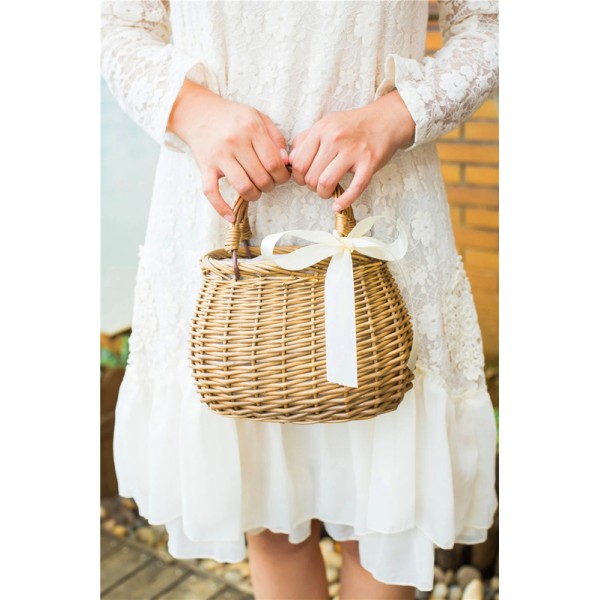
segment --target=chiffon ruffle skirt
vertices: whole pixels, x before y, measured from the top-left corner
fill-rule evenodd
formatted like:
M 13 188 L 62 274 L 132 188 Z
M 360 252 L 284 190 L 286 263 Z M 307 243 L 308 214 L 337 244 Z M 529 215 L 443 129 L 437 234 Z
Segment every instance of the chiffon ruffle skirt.
M 310 519 L 320 518 L 330 536 L 338 541 L 358 539 L 361 564 L 377 579 L 388 584 L 413 585 L 422 590 L 432 590 L 435 547 L 450 549 L 456 542 L 474 544 L 485 540 L 498 504 L 495 486 L 496 427 L 492 404 L 486 390 L 457 399 L 449 394 L 442 379 L 416 368 L 413 389 L 406 395 L 396 411 L 365 420 L 342 423 L 304 425 L 257 422 L 218 415 L 201 402 L 194 385 L 184 343 L 159 370 L 146 368 L 142 353 L 130 360 L 118 397 L 114 438 L 114 455 L 120 495 L 134 498 L 141 514 L 152 524 L 165 524 L 169 535 L 168 550 L 176 558 L 211 558 L 221 562 L 239 562 L 245 557 L 245 532 L 256 533 L 265 528 L 287 534 L 291 543 L 299 543 L 310 535 Z

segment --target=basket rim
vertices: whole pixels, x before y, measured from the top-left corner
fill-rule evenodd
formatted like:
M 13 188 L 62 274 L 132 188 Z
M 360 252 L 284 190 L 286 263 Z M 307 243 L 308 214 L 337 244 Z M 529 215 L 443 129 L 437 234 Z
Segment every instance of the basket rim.
M 288 270 L 265 260 L 257 261 L 238 260 L 239 271 L 248 275 L 285 275 L 291 277 L 305 277 L 324 276 L 332 257 L 328 257 L 302 270 Z M 223 248 L 206 252 L 199 260 L 200 264 L 204 270 L 210 271 L 218 274 L 233 275 L 233 264 L 223 262 L 232 259 L 232 253 Z M 387 261 L 367 256 L 358 252 L 352 252 L 353 269 L 361 269 L 379 264 L 386 264 Z M 275 254 L 285 254 L 307 246 L 290 245 L 286 246 L 277 246 L 273 249 Z M 261 255 L 261 247 L 249 245 L 253 257 Z M 245 248 L 241 246 L 238 252 L 238 258 L 245 258 Z

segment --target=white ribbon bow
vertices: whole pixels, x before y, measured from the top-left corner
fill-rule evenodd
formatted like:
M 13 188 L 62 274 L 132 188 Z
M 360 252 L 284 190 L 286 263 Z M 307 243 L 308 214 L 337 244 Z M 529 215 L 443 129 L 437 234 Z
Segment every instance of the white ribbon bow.
M 405 230 L 398 221 L 384 216 L 371 216 L 359 221 L 346 237 L 341 237 L 335 230 L 331 233 L 325 231 L 293 230 L 267 235 L 261 243 L 261 252 L 264 258 L 287 270 L 302 270 L 326 258 L 332 257 L 326 272 L 325 283 L 325 321 L 327 381 L 350 387 L 358 388 L 357 373 L 355 303 L 353 269 L 351 255 L 353 251 L 381 260 L 399 260 L 405 255 L 408 245 L 408 239 Z M 399 231 L 398 237 L 391 243 L 385 243 L 375 238 L 364 236 L 372 227 L 375 222 L 383 219 L 394 222 Z M 314 243 L 285 254 L 274 254 L 273 250 L 279 239 L 288 234 Z

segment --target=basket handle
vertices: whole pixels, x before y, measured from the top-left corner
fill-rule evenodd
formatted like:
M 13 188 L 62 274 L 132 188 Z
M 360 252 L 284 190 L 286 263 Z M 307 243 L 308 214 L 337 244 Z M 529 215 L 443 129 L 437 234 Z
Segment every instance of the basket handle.
M 245 245 L 247 258 L 252 258 L 250 250 L 249 241 L 253 236 L 248 219 L 248 209 L 249 201 L 245 200 L 241 195 L 238 195 L 233 208 L 235 218 L 234 223 L 230 224 L 227 230 L 226 238 L 224 248 L 232 254 L 234 272 L 236 281 L 240 277 L 237 256 L 237 252 L 241 241 Z M 356 222 L 351 205 L 346 208 L 336 212 L 335 217 L 335 229 L 340 236 L 347 236 L 348 234 L 356 224 Z M 344 191 L 344 190 L 338 182 L 332 196 L 337 199 Z

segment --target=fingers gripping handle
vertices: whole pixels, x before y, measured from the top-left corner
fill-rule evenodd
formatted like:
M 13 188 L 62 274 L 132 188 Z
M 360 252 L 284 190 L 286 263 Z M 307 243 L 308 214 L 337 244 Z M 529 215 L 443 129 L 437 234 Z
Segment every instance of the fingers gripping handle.
M 252 237 L 252 233 L 249 222 L 248 215 L 248 202 L 242 196 L 238 195 L 233 208 L 235 218 L 233 224 L 230 224 L 227 230 L 226 239 L 224 248 L 232 254 L 234 274 L 236 281 L 240 276 L 237 254 L 240 242 L 244 244 L 248 258 L 252 258 L 249 241 Z M 353 213 L 352 206 L 348 207 L 335 213 L 335 229 L 341 237 L 345 237 L 352 229 L 357 224 Z M 337 199 L 344 191 L 342 187 L 338 184 L 333 193 L 332 198 Z M 290 165 L 286 165 L 286 168 L 291 169 Z

